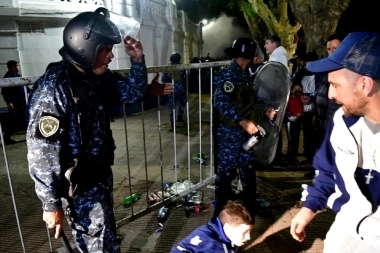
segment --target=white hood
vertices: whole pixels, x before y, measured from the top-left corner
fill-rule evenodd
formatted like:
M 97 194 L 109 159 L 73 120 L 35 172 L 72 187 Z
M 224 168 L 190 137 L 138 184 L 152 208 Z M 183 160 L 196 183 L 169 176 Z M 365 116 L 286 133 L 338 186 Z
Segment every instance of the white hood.
M 288 58 L 287 53 L 284 47 L 283 46 L 279 46 L 281 47 L 276 48 L 269 57 L 269 61 L 274 61 L 282 63 L 282 64 L 288 68 Z

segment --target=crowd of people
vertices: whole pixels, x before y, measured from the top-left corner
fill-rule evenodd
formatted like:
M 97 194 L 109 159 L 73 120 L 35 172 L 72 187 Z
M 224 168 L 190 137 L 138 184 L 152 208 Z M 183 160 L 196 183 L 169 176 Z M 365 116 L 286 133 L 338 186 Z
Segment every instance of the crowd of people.
M 312 186 L 303 185 L 302 200 L 304 205 L 292 220 L 290 226 L 290 233 L 295 240 L 302 242 L 306 235 L 305 228 L 320 211 L 330 207 L 337 215 L 324 240 L 324 252 L 380 252 L 380 217 L 378 208 L 380 200 L 377 182 L 380 180 L 378 165 L 380 154 L 379 150 L 380 114 L 378 109 L 380 104 L 380 34 L 367 32 L 351 32 L 344 40 L 335 35 L 330 36 L 326 43 L 328 57 L 320 60 L 314 51 L 294 59 L 297 64 L 291 74 L 291 91 L 285 119 L 289 143 L 287 163 L 295 163 L 295 158 L 298 154 L 300 130 L 303 129 L 305 164 L 312 164 L 314 169 L 310 173 L 314 178 Z M 241 227 L 245 226 L 245 230 L 236 231 L 236 235 L 246 240 L 237 241 L 241 244 L 249 238 L 245 237 L 250 226 L 254 224 L 258 209 L 255 198 L 256 189 L 254 161 L 251 150 L 242 149 L 242 143 L 250 136 L 259 132 L 258 123 L 263 116 L 271 119 L 276 116 L 274 109 L 255 100 L 255 90 L 248 71 L 250 64 L 256 63 L 253 52 L 254 42 L 248 38 L 239 38 L 226 51 L 232 58 L 231 63 L 214 77 L 215 88 L 214 107 L 218 114 L 217 125 L 217 174 L 215 184 L 215 213 L 209 224 L 198 229 L 173 248 L 172 252 L 205 252 L 204 249 L 217 249 L 228 242 L 229 247 L 224 247 L 224 252 L 237 252 L 234 248 L 235 236 L 228 239 L 223 220 L 223 211 L 229 209 L 229 202 L 233 197 L 231 183 L 239 174 L 243 187 L 243 194 L 239 197 L 251 218 L 252 222 L 240 222 Z M 272 36 L 266 39 L 265 47 L 271 61 L 277 61 L 288 67 L 285 53 L 277 36 Z M 215 230 L 215 223 L 220 225 Z
M 297 55 L 289 61 L 292 63 L 291 80 L 292 85 L 287 110 L 287 116 L 284 121 L 286 128 L 288 143 L 287 155 L 285 165 L 290 166 L 306 165 L 310 166 L 316 151 L 319 147 L 323 139 L 324 134 L 326 130 L 327 123 L 339 106 L 335 101 L 328 98 L 329 84 L 327 78 L 327 73 L 312 73 L 306 67 L 307 63 L 318 60 L 318 56 L 314 50 L 304 55 Z M 339 47 L 341 40 L 340 36 L 333 34 L 327 40 L 325 44 L 327 53 L 330 55 Z M 301 130 L 303 134 L 303 154 L 298 154 Z M 307 177 L 314 177 L 314 169 L 304 175 Z M 298 163 L 296 156 L 302 156 L 306 159 Z
M 45 72 L 36 82 L 30 92 L 27 111 L 29 118 L 26 136 L 30 177 L 34 180 L 36 192 L 42 203 L 43 219 L 49 228 L 55 229 L 57 239 L 60 235 L 65 215 L 72 230 L 76 246 L 80 252 L 120 252 L 120 240 L 117 235 L 113 204 L 113 176 L 111 167 L 114 159 L 115 144 L 110 126 L 112 106 L 116 103 L 134 103 L 144 97 L 152 87 L 148 87 L 145 59 L 141 42 L 120 31 L 110 18 L 107 8 L 99 8 L 93 12 L 83 12 L 70 20 L 63 31 L 63 46 L 59 51 L 63 61 L 50 63 Z M 380 38 L 379 34 L 366 32 L 355 32 L 342 39 L 334 35 L 327 40 L 326 45 L 329 56 L 319 61 L 315 51 L 293 59 L 294 66 L 289 74 L 291 81 L 291 92 L 284 122 L 287 127 L 288 143 L 287 164 L 296 164 L 299 147 L 300 131 L 303 130 L 305 164 L 312 164 L 316 171 L 310 171 L 314 177 L 314 186 L 305 186 L 302 195 L 303 207 L 291 222 L 290 233 L 298 242 L 305 239 L 305 228 L 319 211 L 328 207 L 338 214 L 326 237 L 324 252 L 380 252 L 380 217 L 378 209 L 380 198 L 377 182 L 380 178 L 377 165 L 380 161 L 379 143 L 380 133 Z M 237 38 L 225 52 L 231 60 L 229 64 L 216 73 L 213 82 L 214 88 L 213 105 L 215 109 L 216 151 L 215 211 L 209 223 L 197 229 L 172 248 L 172 252 L 237 252 L 238 248 L 250 239 L 250 234 L 260 210 L 256 202 L 256 174 L 254 148 L 245 148 L 242 144 L 261 132 L 259 123 L 265 120 L 273 121 L 277 116 L 278 109 L 263 101 L 257 96 L 254 83 L 256 71 L 266 63 L 256 59 L 257 43 L 251 38 Z M 173 127 L 176 122 L 183 122 L 183 111 L 186 100 L 183 79 L 184 71 L 164 73 L 161 94 L 171 94 L 170 119 Z M 114 57 L 112 52 L 113 46 L 122 42 L 131 62 L 130 75 L 126 77 L 113 72 L 107 67 Z M 288 70 L 287 54 L 278 36 L 267 37 L 265 47 L 269 62 L 279 62 Z M 13 99 L 13 93 L 25 98 L 24 90 L 3 88 L 2 92 L 10 113 L 25 111 Z M 242 195 L 234 196 L 231 184 L 238 176 L 242 182 Z M 18 77 L 18 62 L 9 61 L 7 77 Z M 176 65 L 181 63 L 181 54 L 175 53 L 170 58 L 170 64 Z M 180 103 L 179 115 L 174 115 L 176 100 Z

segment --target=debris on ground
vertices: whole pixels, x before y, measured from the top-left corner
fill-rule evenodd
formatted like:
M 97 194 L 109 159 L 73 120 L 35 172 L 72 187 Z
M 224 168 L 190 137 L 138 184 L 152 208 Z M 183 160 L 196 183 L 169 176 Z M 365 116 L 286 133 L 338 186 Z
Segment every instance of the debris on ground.
M 203 153 L 197 153 L 193 155 L 193 160 L 194 160 L 198 163 L 202 164 L 206 164 L 206 160 L 208 157 L 206 153 L 202 152 Z
M 136 202 L 140 199 L 141 193 L 137 192 L 138 193 L 135 193 L 129 196 L 125 197 L 123 201 L 124 207 L 128 207 L 132 204 Z
M 185 206 L 193 205 L 197 205 L 201 204 L 201 203 L 203 196 L 203 192 L 201 191 L 192 191 L 194 192 L 190 192 L 189 194 L 182 197 L 182 201 L 183 201 Z
M 160 208 L 158 212 L 157 217 L 159 223 L 163 223 L 167 218 L 169 213 L 169 207 L 165 206 L 164 206 Z
M 209 206 L 208 206 L 204 203 L 202 203 L 198 205 L 189 206 L 185 206 L 185 216 L 188 218 L 191 212 L 199 213 L 204 211 L 208 211 L 209 210 Z
M 172 186 L 169 189 L 169 193 L 172 195 L 176 195 L 184 191 L 189 189 L 195 185 L 190 181 L 188 180 L 185 180 L 181 182 L 174 182 Z
M 159 227 L 159 228 L 154 231 L 157 233 L 159 233 L 163 231 L 164 227 L 162 223 L 158 223 Z

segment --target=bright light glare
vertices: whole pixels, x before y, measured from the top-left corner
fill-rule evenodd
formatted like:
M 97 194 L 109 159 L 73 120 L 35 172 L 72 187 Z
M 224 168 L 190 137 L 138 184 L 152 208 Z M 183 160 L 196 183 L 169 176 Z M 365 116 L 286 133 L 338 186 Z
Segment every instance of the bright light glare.
M 207 19 L 203 19 L 202 22 L 203 25 L 207 25 L 208 21 Z

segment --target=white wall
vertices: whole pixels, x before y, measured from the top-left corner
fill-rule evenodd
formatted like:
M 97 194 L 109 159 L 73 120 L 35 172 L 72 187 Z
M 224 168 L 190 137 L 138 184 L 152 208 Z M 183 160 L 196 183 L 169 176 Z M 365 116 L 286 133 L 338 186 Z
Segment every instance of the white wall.
M 51 13 L 47 16 L 37 11 L 38 7 L 43 5 L 42 11 L 49 10 L 50 4 L 52 14 L 58 5 L 67 7 L 83 6 L 83 9 L 74 9 L 79 12 L 100 6 L 92 6 L 80 5 L 74 1 L 70 2 L 54 0 L 20 0 L 23 16 L 13 17 L 0 16 L 0 76 L 4 75 L 6 71 L 6 62 L 11 59 L 20 61 L 22 76 L 39 76 L 44 73 L 46 66 L 51 62 L 58 61 L 62 58 L 57 51 L 63 46 L 62 37 L 63 29 L 68 20 L 68 16 L 74 16 L 73 12 L 68 13 L 53 17 Z M 152 66 L 167 65 L 171 54 L 178 51 L 182 56 L 182 62 L 187 63 L 195 56 L 197 56 L 198 42 L 196 35 L 196 25 L 187 19 L 186 13 L 177 10 L 174 1 L 170 0 L 104 0 L 104 5 L 113 11 L 136 19 L 142 24 L 138 38 L 142 42 L 147 65 Z M 110 69 L 121 69 L 130 67 L 129 57 L 125 53 L 123 45 L 115 45 L 114 50 L 115 58 L 110 65 Z M 27 21 L 29 20 L 43 22 L 43 33 L 18 32 L 16 24 L 17 20 Z M 27 16 L 28 6 L 34 6 Z
M 65 20 L 55 19 L 57 20 L 52 20 L 44 21 L 44 33 L 18 33 L 18 42 L 20 57 L 20 63 L 22 71 L 22 76 L 38 76 L 43 74 L 48 64 L 52 62 L 61 60 L 61 56 L 59 55 L 58 51 L 63 45 L 63 40 L 62 36 L 63 32 L 63 28 L 67 21 Z

